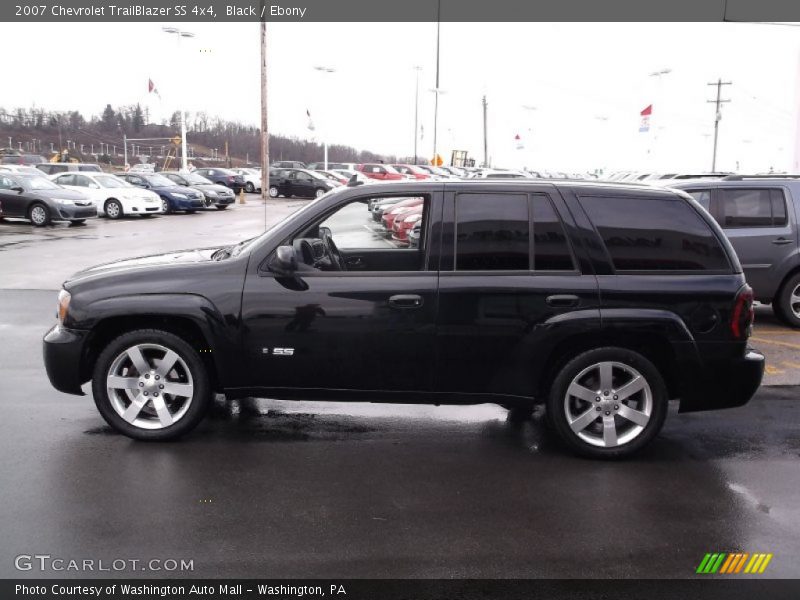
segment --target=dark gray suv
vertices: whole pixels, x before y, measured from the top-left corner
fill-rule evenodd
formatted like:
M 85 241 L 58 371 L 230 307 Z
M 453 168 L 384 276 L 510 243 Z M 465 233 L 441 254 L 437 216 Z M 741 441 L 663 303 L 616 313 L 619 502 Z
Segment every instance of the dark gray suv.
M 756 299 L 765 303 L 771 303 L 776 316 L 791 327 L 800 328 L 800 197 L 800 179 L 734 176 L 717 181 L 686 181 L 669 186 L 687 191 L 716 219 L 733 246 L 742 264 L 748 283 L 753 287 Z

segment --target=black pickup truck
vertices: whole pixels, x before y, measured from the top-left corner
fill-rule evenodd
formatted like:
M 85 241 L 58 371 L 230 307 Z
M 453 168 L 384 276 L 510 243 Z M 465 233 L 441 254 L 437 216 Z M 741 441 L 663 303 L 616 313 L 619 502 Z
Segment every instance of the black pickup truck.
M 232 398 L 257 395 L 275 398 L 446 404 L 498 403 L 524 418 L 536 403 L 545 404 L 549 422 L 570 449 L 593 457 L 613 458 L 630 455 L 652 440 L 663 425 L 669 399 L 679 399 L 682 412 L 741 406 L 753 396 L 761 381 L 765 358 L 747 346 L 753 319 L 752 295 L 737 257 L 716 222 L 685 192 L 629 185 L 524 180 L 351 184 L 327 193 L 260 236 L 237 245 L 132 259 L 89 268 L 66 281 L 58 299 L 58 323 L 44 338 L 45 363 L 51 383 L 64 393 L 83 394 L 81 386 L 90 379 L 97 408 L 109 424 L 133 439 L 165 440 L 189 432 L 203 418 L 214 391 Z M 369 216 L 368 202 L 393 197 L 423 200 L 418 245 L 391 245 Z

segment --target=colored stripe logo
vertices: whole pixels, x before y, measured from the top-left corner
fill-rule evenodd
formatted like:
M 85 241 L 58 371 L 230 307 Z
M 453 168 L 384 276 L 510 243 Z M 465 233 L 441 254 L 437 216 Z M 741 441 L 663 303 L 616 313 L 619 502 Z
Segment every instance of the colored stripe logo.
M 759 574 L 764 573 L 773 556 L 773 553 L 707 553 L 697 568 L 696 573 L 701 574 Z

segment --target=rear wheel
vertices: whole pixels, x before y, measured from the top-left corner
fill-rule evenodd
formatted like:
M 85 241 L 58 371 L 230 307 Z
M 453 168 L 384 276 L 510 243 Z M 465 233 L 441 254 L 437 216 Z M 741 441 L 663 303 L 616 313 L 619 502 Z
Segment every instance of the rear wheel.
M 609 347 L 587 351 L 569 361 L 558 373 L 551 387 L 547 405 L 548 419 L 563 441 L 576 452 L 594 458 L 622 458 L 632 455 L 650 442 L 662 428 L 666 415 L 668 402 L 665 384 L 656 367 L 642 355 L 627 349 Z
M 325 194 L 327 190 L 321 189 L 322 188 L 315 190 L 315 198 L 318 198 Z
M 169 202 L 167 198 L 162 196 L 161 198 L 162 210 L 163 214 L 170 214 L 171 210 Z
M 779 319 L 788 325 L 795 328 L 800 328 L 800 272 L 789 278 L 781 288 L 777 296 L 773 301 L 773 311 Z
M 104 207 L 104 211 L 107 217 L 111 219 L 118 219 L 124 215 L 123 210 L 121 205 L 119 201 L 115 199 L 110 199 L 106 201 Z
M 278 188 L 274 186 L 270 186 L 269 191 L 268 189 L 269 195 L 269 196 L 273 198 L 278 198 L 279 194 Z
M 92 387 L 96 406 L 107 423 L 125 435 L 139 440 L 167 440 L 176 438 L 192 430 L 202 419 L 210 403 L 211 393 L 208 374 L 196 350 L 181 338 L 168 332 L 157 330 L 137 330 L 125 334 L 112 341 L 101 353 L 94 368 Z
M 48 225 L 51 221 L 50 211 L 46 205 L 37 202 L 33 204 L 29 210 L 28 217 L 34 226 L 40 227 Z
M 249 193 L 253 193 L 256 191 L 255 188 L 254 184 L 251 182 L 247 182 L 245 187 L 245 191 Z

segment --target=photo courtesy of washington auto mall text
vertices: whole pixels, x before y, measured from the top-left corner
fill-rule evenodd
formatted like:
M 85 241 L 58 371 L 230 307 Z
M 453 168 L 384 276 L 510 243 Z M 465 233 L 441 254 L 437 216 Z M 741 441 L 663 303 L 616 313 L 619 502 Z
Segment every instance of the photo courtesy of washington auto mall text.
M 0 4 L 0 447 L 0 600 L 142 599 L 557 600 L 799 600 L 800 587 L 800 3 L 783 0 L 493 0 L 15 0 Z

